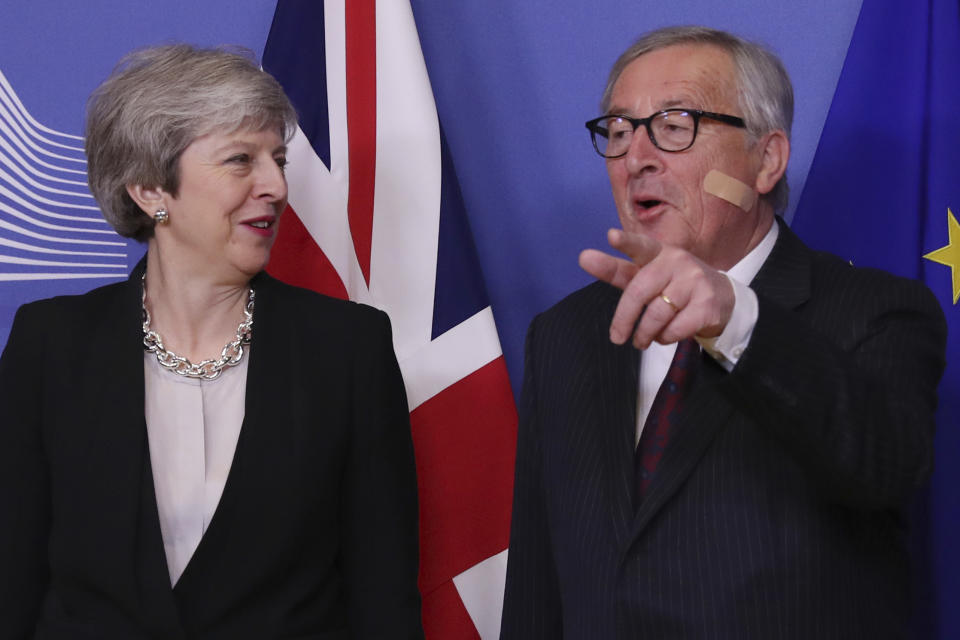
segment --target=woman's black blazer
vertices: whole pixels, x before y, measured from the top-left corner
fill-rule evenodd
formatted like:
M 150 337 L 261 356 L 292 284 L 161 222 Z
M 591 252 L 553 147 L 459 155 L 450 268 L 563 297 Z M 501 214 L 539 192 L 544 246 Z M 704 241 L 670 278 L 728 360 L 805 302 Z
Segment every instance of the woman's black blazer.
M 417 488 L 406 397 L 392 345 L 389 321 L 381 311 L 288 286 L 262 273 L 254 279 L 256 306 L 246 390 L 245 415 L 229 476 L 210 526 L 174 589 L 170 586 L 156 507 L 145 422 L 140 297 L 141 264 L 127 282 L 109 285 L 80 296 L 64 296 L 24 305 L 17 313 L 0 369 L 0 638 L 91 639 L 95 638 L 232 639 L 422 638 L 418 589 Z

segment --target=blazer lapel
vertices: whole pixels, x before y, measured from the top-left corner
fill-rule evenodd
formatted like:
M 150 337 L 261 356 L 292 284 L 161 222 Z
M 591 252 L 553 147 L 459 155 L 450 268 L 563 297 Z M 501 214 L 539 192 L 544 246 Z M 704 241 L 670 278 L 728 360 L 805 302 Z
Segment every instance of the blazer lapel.
M 144 438 L 144 455 L 145 461 L 142 467 L 142 477 L 140 485 L 139 524 L 136 555 L 139 592 L 146 619 L 155 633 L 164 638 L 179 639 L 185 636 L 181 625 L 179 611 L 173 595 L 161 532 L 148 445 Z
M 265 390 L 275 388 L 275 375 L 271 375 L 271 367 L 279 366 L 276 354 L 283 354 L 283 349 L 270 344 L 276 335 L 282 335 L 282 329 L 273 328 L 276 305 L 271 298 L 276 290 L 271 285 L 269 276 L 261 274 L 252 282 L 257 296 L 252 348 L 245 357 L 249 358 L 243 419 L 231 464 L 220 499 L 207 528 L 173 590 L 176 601 L 183 607 L 202 598 L 208 611 L 216 610 L 219 603 L 211 602 L 229 597 L 229 586 L 211 589 L 210 584 L 226 579 L 221 570 L 224 556 L 242 559 L 243 553 L 237 551 L 237 545 L 242 545 L 243 535 L 236 534 L 245 527 L 238 514 L 242 509 L 241 501 L 244 495 L 251 495 L 263 490 L 263 486 L 250 486 L 251 476 L 263 477 L 250 471 L 252 467 L 265 464 L 261 452 L 271 450 L 264 438 L 270 438 L 273 430 L 284 421 L 279 415 L 271 414 L 272 405 L 268 399 L 274 396 Z M 199 609 L 191 607 L 195 614 Z
M 727 372 L 708 355 L 701 354 L 703 360 L 699 375 L 684 403 L 681 416 L 674 430 L 645 497 L 634 515 L 624 551 L 649 523 L 663 505 L 673 496 L 690 474 L 712 440 L 733 414 L 733 408 L 718 389 Z M 757 293 L 786 308 L 795 308 L 809 298 L 810 282 L 810 251 L 781 219 L 776 218 L 780 227 L 777 242 L 764 264 L 750 285 Z
M 779 226 L 779 237 L 770 255 L 750 285 L 758 293 L 786 309 L 794 309 L 809 299 L 811 286 L 811 266 L 812 252 L 781 219 L 777 218 Z
M 595 314 L 594 341 L 598 345 L 596 362 L 598 386 L 595 400 L 598 409 L 602 454 L 605 464 L 598 472 L 606 476 L 608 495 L 607 501 L 616 539 L 621 545 L 629 534 L 633 514 L 634 458 L 633 454 L 636 428 L 636 405 L 638 390 L 638 376 L 639 352 L 629 343 L 619 346 L 612 343 L 609 338 L 609 324 L 621 292 L 610 287 L 611 295 L 603 312 Z
M 634 516 L 629 539 L 631 543 L 637 537 L 663 505 L 673 496 L 690 474 L 712 440 L 731 415 L 733 408 L 721 395 L 717 387 L 727 372 L 706 354 L 701 354 L 702 362 L 697 378 L 684 402 L 680 418 L 669 437 L 669 441 L 648 489 Z
M 144 414 L 144 385 L 141 319 L 141 279 L 144 261 L 134 269 L 129 279 L 98 313 L 104 320 L 90 330 L 89 351 L 98 371 L 90 371 L 83 381 L 85 404 L 93 434 L 92 441 L 100 444 L 90 450 L 90 468 L 99 469 L 93 476 L 103 485 L 92 489 L 108 503 L 96 509 L 102 530 L 112 532 L 111 538 L 103 540 L 115 562 L 103 570 L 114 572 L 125 587 L 117 590 L 130 598 L 129 606 L 142 612 L 155 631 L 169 638 L 181 637 L 167 570 L 155 498 Z

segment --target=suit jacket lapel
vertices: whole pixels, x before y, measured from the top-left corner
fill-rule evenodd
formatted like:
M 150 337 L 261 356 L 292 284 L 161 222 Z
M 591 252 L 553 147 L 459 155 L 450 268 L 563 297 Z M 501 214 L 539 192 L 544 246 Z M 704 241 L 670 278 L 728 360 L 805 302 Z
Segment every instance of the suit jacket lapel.
M 685 401 L 681 416 L 674 430 L 648 490 L 633 519 L 627 545 L 633 542 L 663 505 L 673 496 L 690 474 L 712 440 L 733 414 L 733 408 L 719 390 L 719 386 L 728 373 L 708 355 L 702 353 L 703 360 L 699 375 Z M 809 297 L 810 283 L 810 251 L 781 219 L 776 218 L 780 227 L 777 242 L 761 269 L 750 285 L 757 293 L 786 308 L 795 308 Z
M 794 309 L 810 298 L 811 284 L 811 264 L 812 252 L 781 219 L 777 218 L 779 226 L 779 237 L 770 255 L 750 285 L 757 293 L 787 309 Z
M 139 523 L 137 539 L 136 566 L 138 577 L 139 594 L 146 619 L 152 630 L 161 637 L 173 639 L 183 638 L 184 634 L 180 621 L 179 611 L 173 596 L 160 526 L 148 444 L 145 437 L 144 442 L 144 462 L 142 466 L 142 477 L 140 485 Z
M 685 399 L 680 418 L 669 437 L 669 441 L 645 496 L 636 511 L 632 524 L 630 542 L 643 530 L 658 511 L 676 492 L 688 477 L 712 440 L 731 415 L 733 408 L 722 396 L 717 387 L 727 372 L 706 354 L 701 354 L 702 362 L 698 375 Z
M 621 544 L 629 534 L 633 513 L 632 495 L 634 482 L 633 455 L 636 427 L 636 405 L 638 390 L 638 376 L 639 352 L 629 344 L 618 346 L 609 341 L 609 326 L 620 294 L 619 290 L 610 287 L 610 294 L 601 313 L 594 314 L 593 340 L 599 346 L 597 352 L 597 403 L 604 467 L 597 472 L 606 475 L 609 507 L 616 540 Z
M 113 536 L 101 542 L 109 546 L 111 557 L 116 559 L 115 567 L 108 567 L 127 588 L 118 590 L 131 598 L 130 606 L 143 611 L 155 631 L 168 638 L 181 637 L 167 570 L 155 498 L 144 414 L 144 384 L 141 321 L 141 279 L 144 261 L 134 269 L 129 279 L 99 312 L 102 322 L 91 328 L 89 343 L 91 359 L 98 369 L 85 376 L 84 387 L 85 409 L 90 415 L 89 423 L 95 431 L 91 440 L 102 444 L 91 452 L 90 466 L 104 470 L 93 476 L 102 480 L 105 486 L 93 490 L 109 501 L 108 508 L 95 508 L 103 531 L 115 532 Z
M 242 496 L 264 490 L 264 486 L 250 488 L 251 466 L 263 463 L 261 452 L 269 449 L 262 440 L 271 437 L 272 431 L 282 420 L 269 413 L 272 406 L 269 402 L 275 376 L 271 376 L 271 368 L 278 366 L 276 354 L 284 352 L 270 343 L 284 330 L 273 327 L 278 304 L 272 298 L 276 291 L 267 275 L 261 274 L 252 282 L 257 296 L 252 347 L 245 357 L 249 357 L 243 419 L 230 469 L 219 501 L 207 529 L 173 590 L 174 596 L 181 605 L 196 598 L 202 598 L 216 610 L 216 605 L 210 601 L 229 595 L 229 587 L 210 590 L 210 582 L 224 579 L 216 568 L 226 554 L 242 560 L 242 553 L 232 554 L 235 548 L 243 538 L 235 533 L 244 529 L 243 522 L 238 522 Z

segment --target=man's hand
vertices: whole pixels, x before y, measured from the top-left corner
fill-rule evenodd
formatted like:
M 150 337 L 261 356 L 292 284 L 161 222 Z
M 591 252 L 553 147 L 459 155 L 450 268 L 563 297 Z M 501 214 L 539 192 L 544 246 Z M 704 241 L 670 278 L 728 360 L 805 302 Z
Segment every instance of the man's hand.
M 624 344 L 633 332 L 633 345 L 643 350 L 653 342 L 672 343 L 693 336 L 708 338 L 720 335 L 731 317 L 735 300 L 733 287 L 726 276 L 682 249 L 663 245 L 649 237 L 612 228 L 608 233 L 608 241 L 613 248 L 630 257 L 630 261 L 592 249 L 584 250 L 579 256 L 579 265 L 590 274 L 623 290 L 610 327 L 610 340 L 617 344 Z

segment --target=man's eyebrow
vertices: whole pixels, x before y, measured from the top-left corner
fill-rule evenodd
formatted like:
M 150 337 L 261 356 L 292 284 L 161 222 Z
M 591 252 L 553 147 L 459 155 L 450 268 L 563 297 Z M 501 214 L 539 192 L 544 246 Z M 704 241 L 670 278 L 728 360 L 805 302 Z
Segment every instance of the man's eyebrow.
M 678 97 L 667 99 L 657 103 L 654 112 L 679 107 L 691 109 L 700 108 L 700 101 L 689 97 Z M 638 114 L 632 114 L 632 110 L 612 104 L 606 113 L 613 114 L 632 115 L 637 116 Z M 639 115 L 639 117 L 647 117 L 653 113 Z
M 695 108 L 699 106 L 699 101 L 686 96 L 685 98 L 674 98 L 666 100 L 658 104 L 659 109 L 667 109 L 680 107 L 689 108 Z

